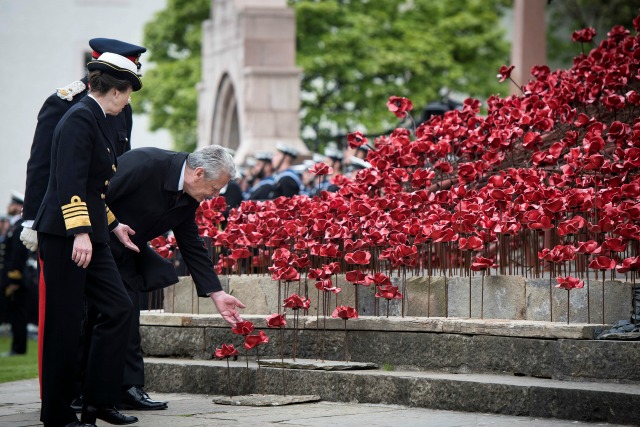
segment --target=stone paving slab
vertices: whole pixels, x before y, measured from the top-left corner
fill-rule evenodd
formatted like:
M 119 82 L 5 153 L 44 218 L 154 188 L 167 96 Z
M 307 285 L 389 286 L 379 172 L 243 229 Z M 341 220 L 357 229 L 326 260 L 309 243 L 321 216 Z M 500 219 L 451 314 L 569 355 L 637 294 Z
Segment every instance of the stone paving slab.
M 211 395 L 151 392 L 152 398 L 169 401 L 169 409 L 162 411 L 132 411 L 128 413 L 138 417 L 140 421 L 132 426 L 141 427 L 204 427 L 221 426 L 246 427 L 269 426 L 330 427 L 474 427 L 481 426 L 504 427 L 591 427 L 595 426 L 622 427 L 623 424 L 591 423 L 534 417 L 459 412 L 444 410 L 435 410 L 395 405 L 329 402 L 306 403 L 276 407 L 257 407 L 222 405 L 213 404 Z M 0 408 L 13 408 L 0 415 L 0 427 L 42 427 L 39 421 L 39 400 L 37 379 L 0 384 Z M 104 427 L 109 425 L 99 421 L 99 426 Z
M 328 360 L 322 361 L 310 359 L 286 359 L 262 359 L 257 363 L 261 366 L 265 366 L 278 368 L 297 369 L 321 370 L 332 371 L 355 370 L 370 369 L 379 369 L 378 365 L 374 363 L 356 362 L 334 361 Z
M 283 395 L 261 394 L 247 394 L 249 395 L 231 396 L 214 396 L 212 400 L 213 403 L 221 405 L 246 406 L 264 407 L 265 406 L 280 406 L 296 404 L 316 402 L 321 400 L 320 396 L 314 395 Z
M 257 369 L 257 365 L 240 361 L 230 362 L 228 371 L 226 363 L 219 361 L 153 359 L 146 360 L 146 374 L 148 387 L 155 390 L 223 394 L 227 392 L 227 376 L 231 377 L 232 393 L 247 394 L 259 390 L 267 394 L 279 394 L 286 386 L 287 393 L 318 394 L 324 401 L 381 404 L 398 404 L 433 409 L 568 419 L 585 421 L 637 423 L 640 404 L 640 385 L 603 382 L 579 382 L 504 375 L 472 374 L 451 374 L 430 372 L 365 370 L 357 371 L 327 371 L 266 368 Z
M 458 333 L 529 338 L 562 339 L 594 339 L 603 329 L 608 329 L 611 325 L 572 323 L 520 320 L 486 319 L 443 317 L 394 317 L 390 318 L 373 316 L 364 316 L 347 321 L 347 331 L 417 332 Z M 228 328 L 228 324 L 218 315 L 212 315 L 202 314 L 198 315 L 170 313 L 142 312 L 140 321 L 142 326 L 160 326 L 205 327 Z M 343 319 L 337 319 L 312 316 L 299 316 L 299 330 L 323 328 L 344 331 L 345 327 Z M 244 320 L 252 321 L 257 328 L 267 328 L 264 315 L 243 315 Z

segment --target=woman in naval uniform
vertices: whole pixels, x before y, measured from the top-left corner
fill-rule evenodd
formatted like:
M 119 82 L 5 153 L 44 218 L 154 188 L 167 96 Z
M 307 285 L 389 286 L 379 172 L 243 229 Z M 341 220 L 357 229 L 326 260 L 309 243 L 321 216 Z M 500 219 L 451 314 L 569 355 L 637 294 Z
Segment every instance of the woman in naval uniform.
M 120 113 L 128 103 L 131 92 L 139 90 L 142 84 L 134 64 L 126 57 L 112 53 L 104 53 L 88 64 L 90 93 L 70 109 L 61 119 L 54 132 L 48 188 L 34 222 L 34 228 L 38 233 L 39 252 L 46 293 L 42 363 L 42 391 L 41 420 L 46 427 L 95 425 L 97 418 L 118 425 L 136 423 L 138 418 L 121 414 L 115 407 L 120 401 L 124 361 L 132 304 L 119 275 L 108 245 L 111 230 L 131 250 L 139 250 L 128 237 L 134 232 L 127 226 L 118 223 L 104 202 L 107 186 L 116 169 L 116 154 L 112 141 L 112 131 L 107 121 L 107 115 L 114 116 Z M 100 314 L 91 339 L 84 384 L 84 405 L 80 422 L 70 405 L 74 392 L 74 382 L 85 298 Z

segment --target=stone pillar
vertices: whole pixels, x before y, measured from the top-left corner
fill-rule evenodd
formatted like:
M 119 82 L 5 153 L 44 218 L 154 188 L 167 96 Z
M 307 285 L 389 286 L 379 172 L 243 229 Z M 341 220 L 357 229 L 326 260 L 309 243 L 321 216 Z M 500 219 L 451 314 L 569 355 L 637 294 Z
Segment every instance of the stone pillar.
M 300 76 L 302 72 L 295 66 L 296 42 L 295 11 L 286 5 L 286 0 L 212 0 L 212 19 L 205 22 L 203 28 L 203 75 L 199 88 L 198 127 L 198 147 L 214 143 L 236 149 L 236 162 L 241 163 L 247 155 L 260 151 L 274 150 L 277 143 L 282 142 L 298 148 L 304 155 L 309 151 L 299 137 Z
M 545 9 L 547 0 L 514 0 L 513 5 L 513 27 L 511 57 L 511 65 L 515 66 L 511 74 L 512 79 L 522 87 L 532 79 L 530 72 L 533 65 L 543 65 L 547 63 L 546 40 Z M 510 93 L 519 95 L 523 93 L 510 81 Z

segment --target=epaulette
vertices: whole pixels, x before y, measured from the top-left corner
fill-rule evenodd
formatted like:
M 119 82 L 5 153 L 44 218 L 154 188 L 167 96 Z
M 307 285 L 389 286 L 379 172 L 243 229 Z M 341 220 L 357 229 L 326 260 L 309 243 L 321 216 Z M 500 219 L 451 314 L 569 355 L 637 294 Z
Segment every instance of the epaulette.
M 79 81 L 75 81 L 64 87 L 57 89 L 57 96 L 62 99 L 69 101 L 73 99 L 74 96 L 82 92 L 86 89 L 86 85 L 82 81 L 78 80 Z

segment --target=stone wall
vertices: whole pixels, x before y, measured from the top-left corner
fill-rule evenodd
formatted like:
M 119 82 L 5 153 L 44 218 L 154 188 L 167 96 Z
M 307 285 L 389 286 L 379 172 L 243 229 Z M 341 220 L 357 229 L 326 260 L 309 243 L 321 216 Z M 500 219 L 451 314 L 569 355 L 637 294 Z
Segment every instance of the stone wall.
M 567 322 L 567 300 L 569 296 L 569 323 L 612 324 L 621 319 L 629 319 L 632 311 L 632 284 L 618 280 L 604 280 L 604 323 L 603 318 L 603 282 L 592 278 L 584 289 L 575 289 L 569 292 L 549 286 L 549 279 L 538 279 L 504 275 L 481 277 L 411 277 L 406 280 L 404 301 L 394 300 L 389 303 L 374 297 L 374 287 L 358 287 L 358 311 L 360 315 L 400 316 L 404 305 L 404 316 L 419 317 L 445 317 L 550 321 L 552 313 L 554 322 Z M 240 299 L 248 307 L 241 311 L 245 314 L 270 314 L 276 312 L 281 301 L 292 293 L 310 296 L 312 303 L 308 315 L 315 315 L 318 309 L 323 312 L 322 302 L 318 305 L 319 296 L 313 280 L 279 285 L 268 276 L 243 275 L 239 276 L 222 276 L 221 280 L 226 291 Z M 178 284 L 164 290 L 164 311 L 170 313 L 214 314 L 216 310 L 211 301 L 197 297 L 190 277 L 183 277 Z M 336 305 L 355 306 L 356 287 L 340 275 L 335 284 L 343 290 L 338 294 L 333 296 L 324 309 L 329 315 Z M 393 281 L 399 284 L 399 278 L 393 277 Z

